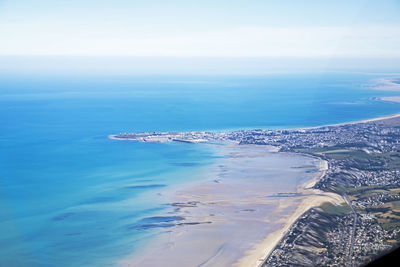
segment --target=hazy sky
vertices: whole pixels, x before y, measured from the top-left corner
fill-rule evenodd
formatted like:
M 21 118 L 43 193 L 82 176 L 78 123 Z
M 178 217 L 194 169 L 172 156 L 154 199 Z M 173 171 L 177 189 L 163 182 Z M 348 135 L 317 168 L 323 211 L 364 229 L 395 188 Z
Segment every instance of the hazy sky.
M 130 0 L 0 0 L 0 55 L 89 55 L 106 56 L 111 55 L 130 56 L 251 57 L 289 57 L 309 58 L 332 57 L 387 58 L 400 57 L 400 1 L 378 0 L 302 0 L 245 0 L 241 1 L 229 0 L 144 0 L 140 1 Z

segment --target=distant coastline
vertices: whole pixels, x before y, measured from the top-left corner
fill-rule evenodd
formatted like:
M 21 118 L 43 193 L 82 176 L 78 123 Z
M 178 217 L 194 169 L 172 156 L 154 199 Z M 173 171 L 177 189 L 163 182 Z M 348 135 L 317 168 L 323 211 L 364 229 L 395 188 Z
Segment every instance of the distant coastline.
M 377 81 L 378 85 L 374 87 L 375 90 L 379 90 L 392 91 L 400 92 L 400 79 L 398 78 L 390 78 L 392 79 L 386 78 L 388 79 L 378 79 Z M 400 103 L 400 96 L 388 96 L 384 97 L 380 97 L 379 99 L 383 101 L 393 102 L 398 103 Z
M 397 78 L 383 78 L 374 80 L 375 84 L 373 87 L 374 90 L 391 91 L 400 91 L 400 80 L 397 76 Z
M 384 101 L 399 103 L 400 103 L 400 96 L 389 96 L 385 97 L 380 97 L 379 99 L 383 100 Z

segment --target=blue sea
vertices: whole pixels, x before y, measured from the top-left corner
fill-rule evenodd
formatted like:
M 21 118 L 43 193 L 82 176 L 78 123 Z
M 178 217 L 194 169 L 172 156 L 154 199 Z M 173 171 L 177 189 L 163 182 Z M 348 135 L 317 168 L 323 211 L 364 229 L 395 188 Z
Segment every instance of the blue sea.
M 167 228 L 177 219 L 169 212 L 170 206 L 165 201 L 163 194 L 187 183 L 204 179 L 202 172 L 219 159 L 208 144 L 144 143 L 110 140 L 107 135 L 123 132 L 212 130 L 216 131 L 259 128 L 286 128 L 332 124 L 371 118 L 400 112 L 400 104 L 379 101 L 377 97 L 395 95 L 397 93 L 371 90 L 370 81 L 381 76 L 377 75 L 334 73 L 286 74 L 259 76 L 145 76 L 89 75 L 36 75 L 20 74 L 0 75 L 0 266 L 108 266 L 129 255 L 133 254 L 158 234 L 161 228 Z

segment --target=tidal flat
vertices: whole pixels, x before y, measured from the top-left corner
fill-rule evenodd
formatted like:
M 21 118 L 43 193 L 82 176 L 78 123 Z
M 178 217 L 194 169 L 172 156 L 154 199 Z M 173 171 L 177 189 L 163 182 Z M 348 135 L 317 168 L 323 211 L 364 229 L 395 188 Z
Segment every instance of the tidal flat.
M 321 176 L 323 165 L 319 159 L 299 154 L 275 152 L 272 147 L 248 145 L 218 145 L 216 152 L 220 158 L 212 167 L 204 180 L 188 184 L 168 193 L 171 207 L 165 218 L 172 218 L 165 231 L 132 256 L 120 261 L 121 266 L 195 266 L 243 266 L 260 263 L 281 237 L 287 226 L 301 214 L 303 210 L 322 201 L 337 201 L 329 196 L 318 195 L 311 189 L 305 189 L 310 182 Z

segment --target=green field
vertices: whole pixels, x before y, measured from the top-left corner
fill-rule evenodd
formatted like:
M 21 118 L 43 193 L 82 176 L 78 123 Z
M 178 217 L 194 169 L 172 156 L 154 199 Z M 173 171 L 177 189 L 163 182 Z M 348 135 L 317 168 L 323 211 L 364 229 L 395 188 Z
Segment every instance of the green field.
M 343 146 L 330 146 L 332 147 L 314 148 L 303 148 L 295 149 L 296 152 L 303 153 L 311 154 L 317 156 L 322 156 L 329 159 L 339 160 L 343 160 L 348 167 L 353 167 L 357 168 L 361 170 L 393 170 L 400 169 L 400 152 L 380 153 L 368 153 L 364 151 L 360 150 L 352 150 Z

